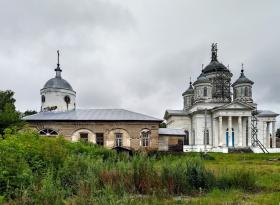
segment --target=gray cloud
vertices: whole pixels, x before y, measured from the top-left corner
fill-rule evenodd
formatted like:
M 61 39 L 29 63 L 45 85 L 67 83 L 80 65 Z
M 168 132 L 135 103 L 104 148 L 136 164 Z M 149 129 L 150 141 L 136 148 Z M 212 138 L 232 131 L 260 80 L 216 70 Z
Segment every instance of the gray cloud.
M 234 75 L 232 82 L 239 77 L 242 61 L 245 65 L 246 76 L 255 81 L 253 93 L 256 101 L 261 109 L 270 109 L 280 113 L 280 98 L 277 92 L 279 85 L 279 61 L 278 52 L 280 45 L 279 39 L 280 33 L 279 25 L 280 15 L 279 11 L 280 4 L 279 0 L 261 1 L 250 0 L 246 1 L 238 0 L 227 1 L 217 0 L 210 1 L 196 0 L 190 1 L 172 0 L 131 1 L 115 0 L 103 0 L 61 1 L 12 0 L 8 1 L 0 1 L 0 21 L 2 29 L 0 31 L 0 89 L 11 89 L 16 92 L 17 106 L 20 110 L 40 108 L 39 90 L 48 79 L 54 76 L 54 69 L 56 62 L 56 50 L 61 49 L 61 61 L 63 72 L 63 77 L 69 81 L 77 92 L 78 107 L 121 107 L 156 116 L 162 118 L 166 108 L 182 109 L 182 99 L 181 94 L 188 86 L 189 77 L 196 79 L 200 72 L 202 64 L 206 65 L 210 59 L 210 43 L 218 42 L 219 58 L 225 65 L 229 65 Z

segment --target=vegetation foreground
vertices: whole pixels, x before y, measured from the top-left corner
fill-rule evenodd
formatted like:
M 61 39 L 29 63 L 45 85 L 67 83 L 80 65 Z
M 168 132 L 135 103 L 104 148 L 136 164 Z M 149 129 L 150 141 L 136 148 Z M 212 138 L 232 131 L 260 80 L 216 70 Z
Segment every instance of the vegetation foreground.
M 57 138 L 42 138 L 36 133 L 29 130 L 13 134 L 7 129 L 5 135 L 1 137 L 0 144 L 0 204 L 65 204 L 69 205 L 74 204 L 158 204 L 280 204 L 280 154 L 189 154 L 183 153 L 175 155 L 171 155 L 164 153 L 156 153 L 150 154 L 138 153 L 131 157 L 125 154 L 117 154 L 115 151 L 84 143 L 72 143 L 65 140 L 61 137 Z

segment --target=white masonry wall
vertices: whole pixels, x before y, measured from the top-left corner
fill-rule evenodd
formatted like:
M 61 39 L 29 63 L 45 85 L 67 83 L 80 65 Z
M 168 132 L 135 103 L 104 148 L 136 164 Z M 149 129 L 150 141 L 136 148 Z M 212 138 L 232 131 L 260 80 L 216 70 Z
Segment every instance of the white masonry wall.
M 52 111 L 63 111 L 74 110 L 76 105 L 75 106 L 76 96 L 75 92 L 68 90 L 64 89 L 60 89 L 48 88 L 46 89 L 41 90 L 41 98 L 43 94 L 45 97 L 45 102 L 41 102 L 41 109 L 42 111 L 46 111 L 47 108 L 55 107 L 56 106 L 58 108 Z M 65 96 L 69 96 L 70 98 L 70 102 L 67 107 L 67 103 L 65 101 Z

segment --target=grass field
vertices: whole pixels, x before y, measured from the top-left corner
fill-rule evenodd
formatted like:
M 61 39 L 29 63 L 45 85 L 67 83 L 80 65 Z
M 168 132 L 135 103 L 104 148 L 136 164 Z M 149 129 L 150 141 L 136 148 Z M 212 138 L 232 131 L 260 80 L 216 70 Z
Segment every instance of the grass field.
M 15 204 L 72 205 L 77 204 L 81 205 L 96 204 L 157 204 L 222 204 L 226 205 L 233 204 L 252 204 L 278 205 L 280 201 L 280 154 L 253 154 L 183 153 L 177 154 L 155 153 L 147 155 L 146 153 L 138 153 L 131 157 L 125 154 L 118 154 L 114 151 L 86 143 L 73 143 L 66 141 L 62 138 L 44 138 L 31 131 L 27 131 L 14 134 L 8 133 L 0 139 L 0 204 Z
M 251 191 L 247 190 L 242 190 L 234 189 L 226 190 L 220 191 L 222 190 L 215 189 L 208 193 L 200 196 L 192 197 L 183 197 L 179 201 L 183 204 L 187 203 L 188 204 L 222 204 L 246 204 L 251 205 L 255 204 L 274 205 L 280 203 L 280 154 L 229 154 L 213 153 L 209 153 L 210 156 L 214 157 L 215 160 L 204 160 L 206 167 L 214 172 L 218 172 L 222 170 L 228 171 L 233 170 L 239 169 L 250 170 L 255 174 L 256 178 L 256 190 Z M 189 158 L 188 153 L 184 156 L 174 157 L 175 161 L 182 158 Z M 170 202 L 173 203 L 174 199 Z

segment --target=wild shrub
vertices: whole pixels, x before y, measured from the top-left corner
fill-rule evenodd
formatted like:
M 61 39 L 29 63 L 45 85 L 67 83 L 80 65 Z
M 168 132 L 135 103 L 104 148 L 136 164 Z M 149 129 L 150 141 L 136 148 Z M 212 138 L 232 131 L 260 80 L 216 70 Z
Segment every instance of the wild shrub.
M 186 172 L 189 183 L 193 190 L 198 190 L 202 189 L 204 190 L 208 190 L 212 188 L 215 182 L 215 180 L 214 176 L 211 172 L 206 169 L 202 161 L 198 158 L 194 158 L 187 161 L 187 170 Z
M 256 188 L 256 177 L 255 172 L 244 169 L 234 169 L 230 170 L 226 169 L 220 172 L 217 177 L 216 186 L 221 189 L 229 189 L 233 188 L 245 190 L 252 190 Z
M 98 145 L 89 143 L 78 142 L 74 143 L 68 142 L 64 142 L 64 148 L 65 146 L 69 154 L 78 155 L 89 156 L 93 158 L 102 158 L 105 162 L 105 160 L 109 160 L 113 161 L 117 159 L 118 155 L 117 154 L 114 150 L 104 149 L 105 148 Z
M 68 195 L 77 194 L 79 187 L 80 182 L 84 179 L 86 178 L 87 174 L 88 164 L 91 159 L 87 157 L 76 156 L 72 156 L 70 155 L 64 162 L 63 166 L 58 170 L 57 175 L 60 180 L 61 185 L 64 190 L 67 190 Z
M 172 194 L 170 195 L 177 194 L 175 195 L 184 194 L 190 192 L 191 190 L 187 176 L 186 169 L 186 164 L 177 164 L 174 166 L 170 166 L 169 164 L 165 164 L 162 169 L 161 175 L 161 179 L 165 190 L 167 190 L 168 194 Z
M 146 154 L 141 154 L 134 156 L 132 162 L 132 174 L 134 186 L 136 192 L 142 194 L 149 194 L 155 191 L 160 189 L 160 177 L 154 166 L 154 160 L 150 158 L 148 158 Z
M 20 191 L 30 185 L 34 179 L 30 168 L 26 162 L 16 153 L 16 150 L 12 151 L 12 150 L 14 150 L 9 147 L 10 150 L 4 150 L 0 148 L 1 149 L 0 154 L 0 191 L 1 195 L 5 195 L 5 196 L 14 198 L 16 195 L 20 195 Z
M 5 201 L 12 201 L 12 204 L 62 204 L 67 202 L 74 204 L 94 204 L 102 203 L 102 199 L 106 202 L 114 203 L 118 196 L 122 196 L 126 198 L 125 200 L 135 204 L 134 196 L 145 195 L 163 197 L 167 194 L 170 195 L 190 195 L 208 191 L 213 188 L 223 189 L 232 189 L 253 190 L 256 186 L 256 178 L 255 174 L 247 170 L 224 170 L 220 172 L 216 170 L 215 176 L 208 170 L 204 167 L 204 161 L 207 157 L 196 154 L 180 155 L 176 156 L 168 154 L 150 155 L 141 152 L 132 157 L 124 154 L 118 154 L 114 151 L 91 144 L 81 143 L 73 143 L 65 140 L 61 137 L 55 138 L 40 137 L 37 133 L 27 130 L 16 134 L 12 133 L 7 133 L 0 141 L 0 195 L 5 197 Z M 113 194 L 107 197 L 107 193 Z
M 182 163 L 178 163 L 172 166 L 166 164 L 163 168 L 161 177 L 165 187 L 169 194 L 187 194 L 195 192 L 202 190 L 206 191 L 212 188 L 215 180 L 214 175 L 205 168 L 202 162 L 199 158 L 193 158 L 195 159 L 188 160 Z
M 36 196 L 36 200 L 41 204 L 47 205 L 51 204 L 54 205 L 58 205 L 63 204 L 63 200 L 65 197 L 65 193 L 64 189 L 60 186 L 60 182 L 58 178 L 55 177 L 52 169 L 49 169 L 47 172 L 45 177 L 43 178 L 41 188 L 36 192 L 33 194 Z

